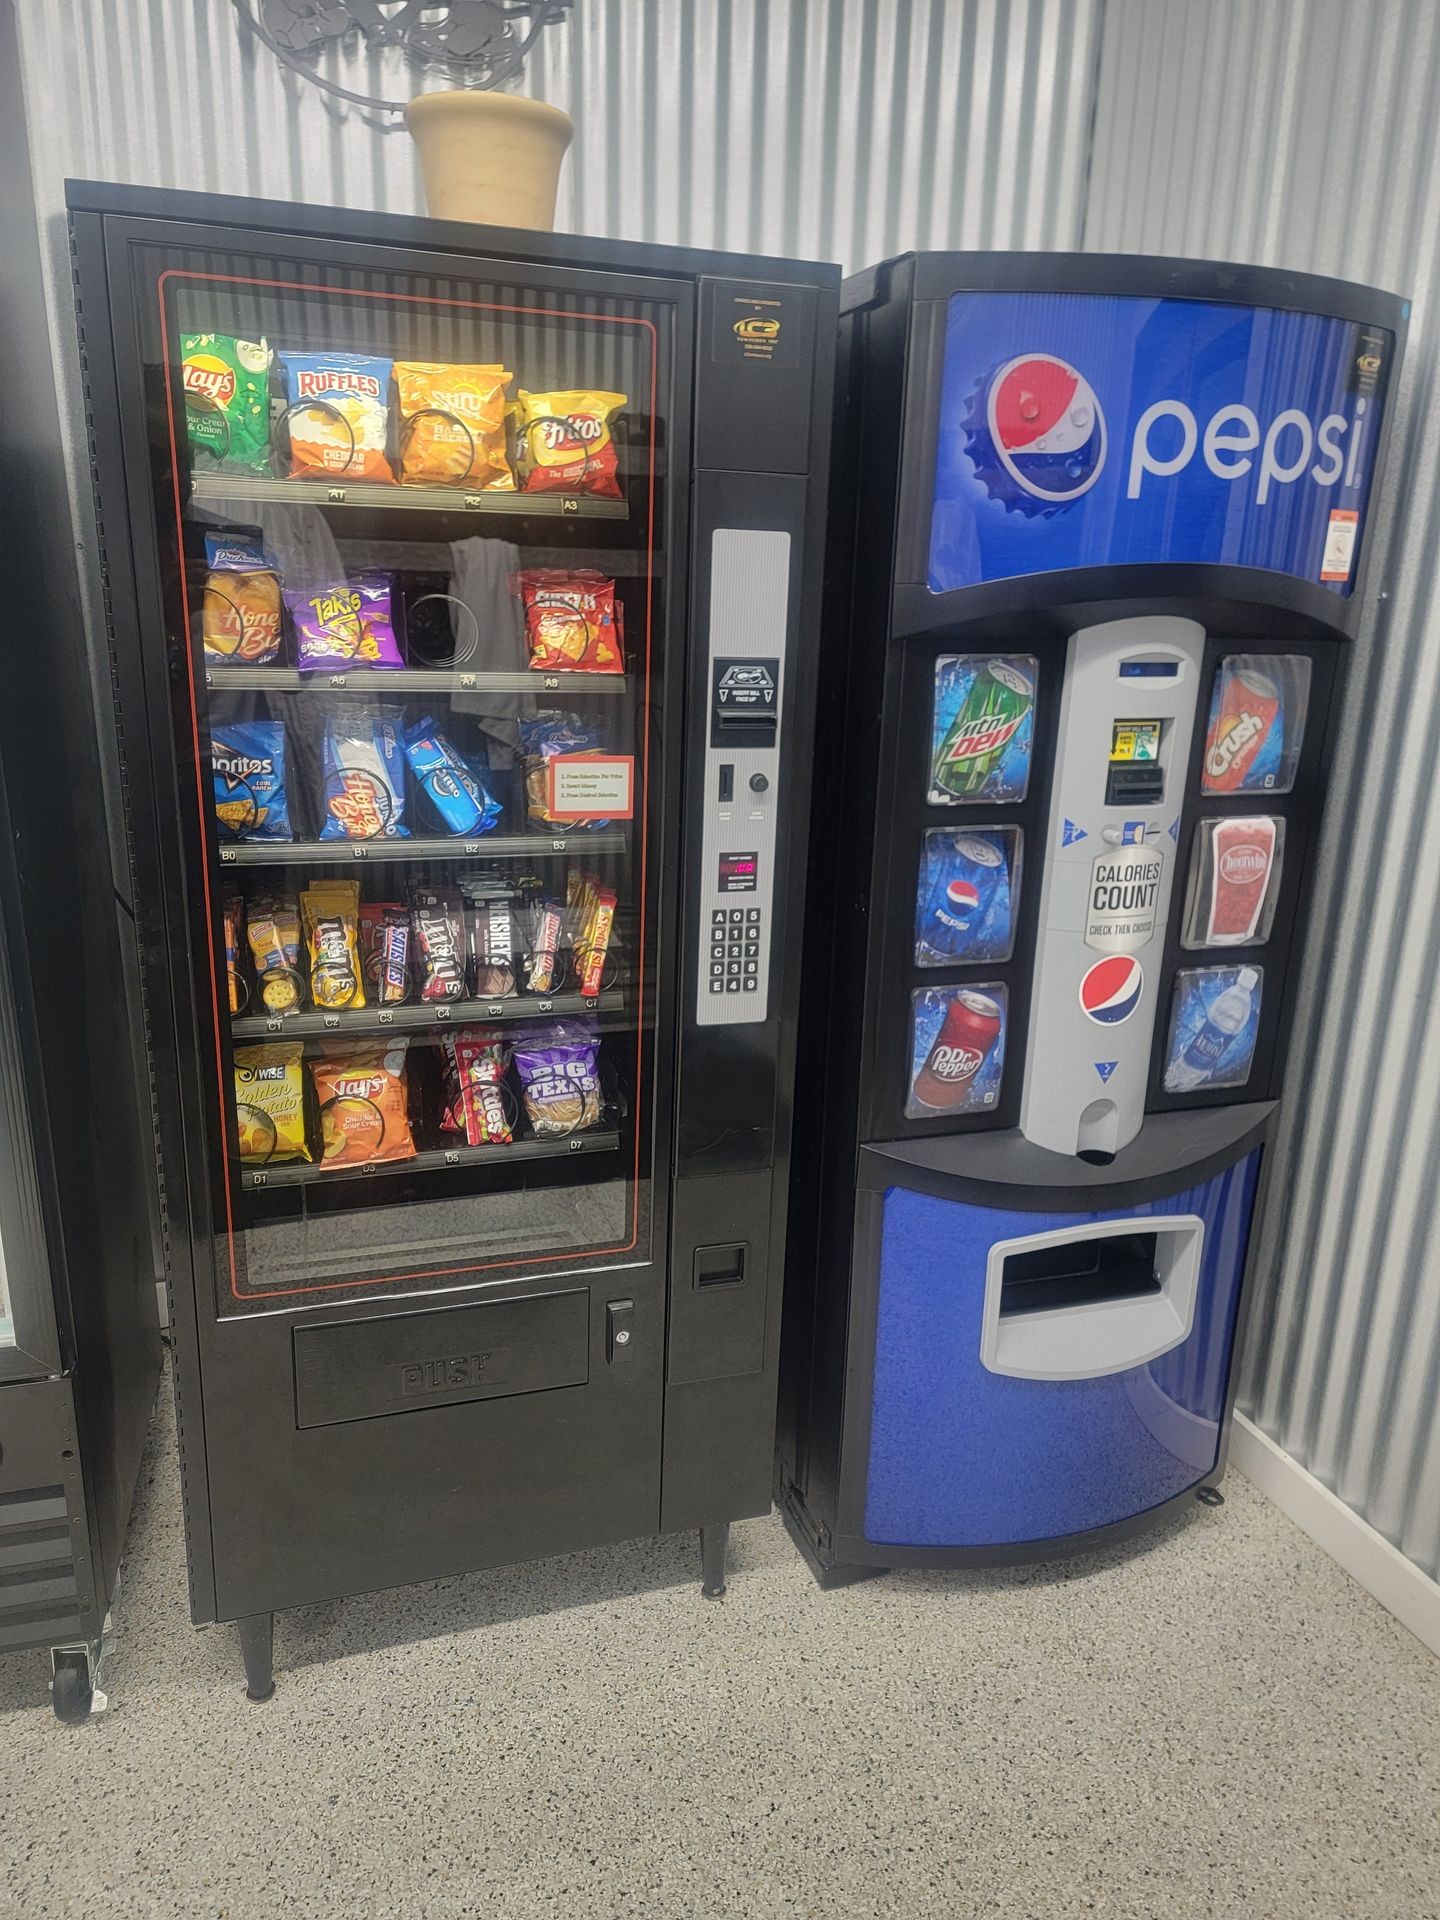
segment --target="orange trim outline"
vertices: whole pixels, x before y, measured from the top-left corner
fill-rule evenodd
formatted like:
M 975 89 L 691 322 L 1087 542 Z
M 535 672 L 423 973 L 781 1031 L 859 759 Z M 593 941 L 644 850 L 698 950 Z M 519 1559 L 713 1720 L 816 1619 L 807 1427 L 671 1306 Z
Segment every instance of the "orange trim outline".
M 645 972 L 649 910 L 648 885 L 648 840 L 651 678 L 653 627 L 657 406 L 658 402 L 658 331 L 653 321 L 642 317 L 597 315 L 511 303 L 462 300 L 448 297 L 324 287 L 308 283 L 171 268 L 158 275 L 157 286 L 179 572 L 186 623 L 186 664 L 200 829 L 202 874 L 222 1156 L 230 1290 L 236 1300 L 249 1303 L 524 1266 L 563 1267 L 576 1258 L 590 1261 L 632 1251 L 638 1243 L 644 1106 Z M 339 298 L 376 299 L 557 318 L 572 323 L 640 326 L 650 334 L 650 345 L 645 607 L 645 687 L 641 702 L 643 786 L 640 863 L 640 930 L 637 987 L 635 1143 L 630 1238 L 625 1243 L 566 1256 L 553 1254 L 358 1279 L 316 1283 L 312 1286 L 244 1292 L 238 1287 L 230 1167 L 230 1116 L 225 1096 L 224 1051 L 215 981 L 217 968 L 209 840 L 211 824 L 200 739 L 192 635 L 189 631 L 190 588 L 184 551 L 183 514 L 165 283 L 173 279 L 271 288 Z

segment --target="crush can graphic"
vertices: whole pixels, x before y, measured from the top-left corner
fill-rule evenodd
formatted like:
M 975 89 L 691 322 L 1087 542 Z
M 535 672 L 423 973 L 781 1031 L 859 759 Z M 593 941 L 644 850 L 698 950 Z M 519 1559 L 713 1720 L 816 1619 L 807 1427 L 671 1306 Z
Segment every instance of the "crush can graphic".
M 996 1104 L 1003 1070 L 1007 1003 L 1006 987 L 988 982 L 976 986 L 923 989 L 912 994 L 912 1033 L 910 1089 L 904 1112 L 910 1118 L 931 1118 L 986 1110 Z
M 930 804 L 991 803 L 1023 800 L 1028 787 L 1034 724 L 1036 661 L 1033 656 L 946 655 L 936 659 L 930 791 Z
M 1202 765 L 1202 791 L 1208 794 L 1289 791 L 1293 786 L 1303 735 L 1311 665 L 1305 656 L 1227 656 L 1214 684 Z
M 924 834 L 916 901 L 915 964 L 923 968 L 1007 959 L 1012 951 L 1019 882 L 1020 830 L 1013 827 L 955 833 L 944 829 L 931 829 Z
M 1177 974 L 1163 1082 L 1166 1092 L 1179 1093 L 1240 1086 L 1248 1082 L 1254 1054 L 1261 1003 L 1263 969 L 1214 967 L 1184 970 Z

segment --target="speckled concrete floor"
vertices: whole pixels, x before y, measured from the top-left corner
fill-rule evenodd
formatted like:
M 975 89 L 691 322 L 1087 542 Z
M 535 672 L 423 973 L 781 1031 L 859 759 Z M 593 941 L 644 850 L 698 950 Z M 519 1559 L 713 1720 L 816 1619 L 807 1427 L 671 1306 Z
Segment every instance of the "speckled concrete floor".
M 278 1695 L 264 1708 L 244 1701 L 233 1631 L 189 1628 L 167 1393 L 132 1537 L 108 1714 L 73 1732 L 49 1716 L 42 1658 L 0 1661 L 0 1914 L 200 1920 L 461 1920 L 845 1916 L 1131 1919 L 1431 1920 L 1440 1913 L 1440 1664 L 1235 1474 L 1223 1510 L 1198 1510 L 1138 1550 L 1018 1574 L 898 1575 L 822 1596 L 773 1519 L 737 1528 L 730 1595 L 719 1606 L 699 1600 L 693 1539 L 654 1542 L 281 1616 Z

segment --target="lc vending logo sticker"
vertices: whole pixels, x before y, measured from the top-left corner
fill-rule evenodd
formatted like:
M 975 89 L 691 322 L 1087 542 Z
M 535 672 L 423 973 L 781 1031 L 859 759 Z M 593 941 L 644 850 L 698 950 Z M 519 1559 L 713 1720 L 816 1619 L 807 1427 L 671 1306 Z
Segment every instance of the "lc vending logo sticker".
M 1124 1022 L 1134 1013 L 1142 994 L 1144 977 L 1141 965 L 1133 956 L 1115 955 L 1102 960 L 1091 966 L 1082 978 L 1079 988 L 1080 1006 L 1086 1017 L 1100 1025 L 1114 1026 Z

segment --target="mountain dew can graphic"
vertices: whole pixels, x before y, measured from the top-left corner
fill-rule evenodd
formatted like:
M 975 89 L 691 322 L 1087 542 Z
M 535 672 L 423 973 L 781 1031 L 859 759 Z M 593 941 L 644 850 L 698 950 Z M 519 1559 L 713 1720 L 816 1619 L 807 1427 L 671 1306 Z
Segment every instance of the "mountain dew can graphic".
M 1034 702 L 1034 660 L 1031 656 L 996 658 L 948 656 L 937 661 L 932 792 L 932 802 L 1021 799 L 1027 787 Z

